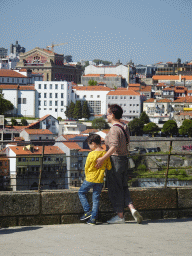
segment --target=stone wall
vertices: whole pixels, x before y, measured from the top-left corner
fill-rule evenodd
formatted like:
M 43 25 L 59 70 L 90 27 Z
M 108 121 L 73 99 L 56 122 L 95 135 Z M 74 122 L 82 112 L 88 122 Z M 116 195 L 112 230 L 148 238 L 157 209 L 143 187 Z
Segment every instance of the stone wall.
M 83 212 L 78 196 L 78 190 L 61 190 L 57 191 L 48 191 L 39 193 L 37 192 L 0 192 L 0 226 L 4 227 L 11 226 L 42 225 L 56 224 L 79 223 L 79 219 Z M 168 189 L 160 188 L 131 188 L 130 192 L 135 206 L 140 212 L 145 219 L 158 219 L 192 217 L 192 187 L 185 187 L 183 188 L 166 188 Z M 106 190 L 104 190 L 101 195 L 101 199 L 99 213 L 99 221 L 104 222 L 111 217 L 114 213 Z M 133 219 L 127 207 L 125 210 L 125 219 L 128 221 Z M 91 200 L 91 193 L 88 194 L 89 200 Z

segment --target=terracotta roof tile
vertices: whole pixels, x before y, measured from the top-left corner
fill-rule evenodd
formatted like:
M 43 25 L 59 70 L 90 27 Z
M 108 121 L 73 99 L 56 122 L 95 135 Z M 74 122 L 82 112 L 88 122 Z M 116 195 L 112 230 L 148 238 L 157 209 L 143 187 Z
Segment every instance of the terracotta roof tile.
M 41 146 L 34 146 L 34 151 L 28 150 L 29 149 L 24 149 L 24 147 L 22 146 L 9 146 L 10 149 L 17 155 L 42 155 L 42 153 L 43 147 Z M 61 154 L 65 154 L 59 147 L 55 146 L 44 146 L 44 155 Z
M 168 103 L 173 102 L 171 100 L 167 99 L 157 99 L 151 98 L 143 102 L 146 103 L 155 103 L 155 99 L 156 101 L 156 103 Z
M 140 84 L 129 84 L 129 87 L 140 87 Z
M 107 95 L 141 95 L 137 92 L 134 92 L 136 91 L 129 89 L 131 90 L 117 90 L 119 89 L 115 90 L 113 92 L 113 90 L 108 93 Z
M 19 85 L 19 86 L 16 84 L 0 84 L 0 89 L 5 90 L 24 90 L 28 91 L 30 90 L 35 91 L 35 86 L 31 85 L 27 86 L 28 85 Z
M 81 150 L 82 148 L 75 142 L 63 142 L 63 144 L 69 148 L 69 149 L 74 150 Z
M 192 96 L 187 96 L 185 97 L 181 97 L 175 100 L 174 99 L 174 103 L 192 103 Z
M 47 129 L 25 129 L 26 132 L 30 135 L 35 135 L 35 134 L 39 135 L 43 135 L 44 133 L 44 135 L 53 134 L 52 132 Z
M 0 69 L 0 77 L 9 77 L 22 78 L 26 78 L 26 76 L 24 76 L 24 75 L 12 70 L 4 69 Z
M 94 133 L 98 132 L 100 130 L 94 129 L 86 129 L 86 130 L 81 132 L 81 134 L 85 134 Z

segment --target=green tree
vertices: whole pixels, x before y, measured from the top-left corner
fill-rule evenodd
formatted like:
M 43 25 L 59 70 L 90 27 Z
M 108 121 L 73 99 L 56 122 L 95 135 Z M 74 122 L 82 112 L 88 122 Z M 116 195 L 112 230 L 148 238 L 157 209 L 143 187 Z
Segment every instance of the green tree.
M 81 101 L 76 101 L 75 107 L 73 113 L 73 118 L 77 119 L 81 119 L 82 117 L 82 108 Z
M 57 119 L 58 121 L 62 121 L 62 117 L 58 117 Z
M 139 118 L 134 118 L 133 120 L 129 122 L 128 127 L 129 125 L 129 129 L 132 135 L 133 132 L 135 135 L 141 135 L 143 131 L 143 124 L 140 120 Z
M 14 126 L 18 125 L 18 123 L 16 119 L 15 118 L 11 118 L 11 125 Z
M 162 131 L 163 132 L 167 134 L 170 134 L 172 138 L 173 133 L 174 134 L 177 134 L 178 133 L 178 129 L 177 124 L 174 120 L 169 120 L 165 122 L 163 126 Z
M 89 107 L 88 106 L 87 101 L 84 101 L 82 109 L 82 118 L 84 118 L 89 119 L 90 115 Z
M 108 123 L 107 123 L 103 117 L 99 118 L 95 118 L 92 122 L 92 127 L 95 129 L 101 130 L 104 129 L 108 129 L 109 127 Z
M 93 80 L 89 80 L 88 83 L 89 86 L 96 86 L 97 85 L 97 81 Z
M 68 119 L 69 119 L 73 118 L 73 114 L 75 106 L 74 102 L 72 100 L 71 102 L 66 108 L 65 114 Z
M 21 123 L 23 126 L 27 126 L 28 124 L 27 119 L 23 117 L 21 119 Z
M 182 135 L 189 135 L 187 136 L 192 137 L 192 120 L 187 119 L 185 120 L 184 120 L 181 127 L 180 126 L 179 133 Z
M 143 111 L 140 116 L 140 121 L 144 124 L 142 125 L 147 124 L 150 122 L 149 117 L 146 113 L 147 112 Z
M 2 90 L 0 90 L 0 115 L 4 115 L 6 111 L 9 111 L 14 109 L 14 105 L 8 100 L 4 99 L 4 95 L 2 94 Z
M 158 132 L 159 130 L 159 128 L 155 123 L 151 122 L 147 124 L 143 127 L 143 132 L 148 133 L 150 133 L 154 135 L 154 133 Z

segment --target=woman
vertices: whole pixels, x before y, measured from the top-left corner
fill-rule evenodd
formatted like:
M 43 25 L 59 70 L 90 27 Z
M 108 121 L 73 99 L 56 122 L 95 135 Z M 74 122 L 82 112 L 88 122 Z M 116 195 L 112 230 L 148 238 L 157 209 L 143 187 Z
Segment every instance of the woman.
M 134 207 L 130 195 L 128 187 L 128 154 L 127 143 L 126 139 L 128 138 L 128 144 L 130 139 L 128 129 L 129 128 L 120 121 L 122 117 L 123 112 L 122 108 L 118 105 L 115 104 L 108 107 L 107 116 L 108 122 L 112 124 L 112 126 L 108 134 L 106 135 L 105 142 L 107 149 L 107 153 L 102 157 L 97 159 L 96 167 L 98 168 L 102 166 L 103 162 L 109 157 L 111 158 L 112 168 L 111 170 L 107 172 L 107 180 L 109 197 L 114 209 L 117 214 L 116 216 L 107 221 L 110 224 L 125 223 L 124 214 L 124 208 L 128 206 L 134 218 L 139 225 L 143 219 L 139 213 Z

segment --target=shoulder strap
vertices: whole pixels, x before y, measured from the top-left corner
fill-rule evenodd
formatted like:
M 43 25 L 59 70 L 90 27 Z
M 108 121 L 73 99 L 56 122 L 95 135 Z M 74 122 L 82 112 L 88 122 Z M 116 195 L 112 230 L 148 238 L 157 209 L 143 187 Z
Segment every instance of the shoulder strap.
M 123 132 L 126 138 L 126 142 L 128 145 L 128 137 L 126 133 L 124 128 L 120 125 L 119 124 L 115 124 L 112 126 L 118 126 L 120 129 L 121 127 L 121 129 Z

